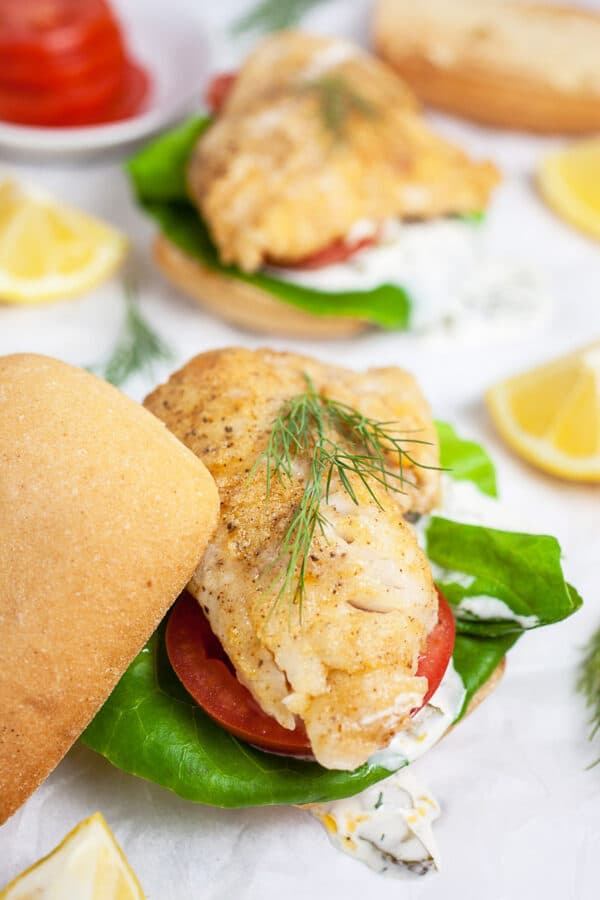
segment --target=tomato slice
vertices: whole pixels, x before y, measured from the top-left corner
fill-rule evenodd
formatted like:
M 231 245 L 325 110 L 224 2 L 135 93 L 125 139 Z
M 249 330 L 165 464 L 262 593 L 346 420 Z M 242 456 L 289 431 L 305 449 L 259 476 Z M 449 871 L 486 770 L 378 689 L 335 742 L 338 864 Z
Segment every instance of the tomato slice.
M 417 670 L 417 675 L 428 678 L 428 690 L 420 707 L 412 711 L 411 715 L 415 715 L 421 708 L 427 704 L 439 686 L 450 662 L 454 648 L 455 640 L 455 622 L 451 607 L 442 594 L 438 590 L 438 622 L 428 636 L 426 650 L 419 658 Z
M 27 125 L 51 126 L 91 125 L 126 118 L 140 110 L 149 88 L 149 76 L 142 68 L 133 64 L 127 64 L 123 71 L 104 79 L 96 79 L 91 82 L 84 82 L 78 86 L 53 92 L 32 90 L 28 91 L 5 87 L 0 84 L 0 119 Z
M 303 724 L 299 721 L 294 731 L 286 729 L 264 712 L 248 690 L 236 678 L 234 669 L 196 600 L 185 591 L 177 601 L 169 616 L 166 632 L 166 648 L 173 669 L 188 692 L 210 717 L 229 732 L 244 741 L 271 752 L 312 758 L 311 747 Z M 453 651 L 455 635 L 454 617 L 447 601 L 439 594 L 438 622 L 428 637 L 426 653 L 419 658 L 417 674 L 428 678 L 429 686 L 422 705 L 426 704 L 437 689 L 445 673 Z M 416 714 L 417 708 L 410 713 Z
M 294 731 L 286 730 L 274 719 L 265 713 L 249 692 L 237 679 L 232 665 L 211 628 L 197 601 L 185 591 L 177 601 L 169 617 L 166 633 L 167 652 L 173 669 L 190 695 L 217 723 L 242 740 L 273 752 L 292 755 L 311 756 L 311 748 L 303 724 L 299 723 Z
M 274 265 L 301 270 L 314 270 L 345 261 L 349 259 L 361 250 L 374 245 L 379 241 L 380 235 L 379 229 L 372 234 L 351 242 L 345 239 L 338 239 L 328 246 L 303 259 L 294 261 L 276 260 L 270 260 Z
M 132 116 L 142 109 L 149 91 L 150 78 L 143 68 L 129 60 L 119 24 L 105 0 L 0 0 L 0 118 L 25 125 L 60 126 L 100 124 Z
M 210 111 L 214 115 L 218 115 L 221 111 L 232 88 L 237 78 L 237 71 L 232 71 L 219 74 L 211 79 L 205 93 L 205 101 Z
M 0 52 L 2 63 L 0 70 L 0 84 L 26 88 L 57 88 L 79 82 L 83 79 L 107 74 L 122 67 L 126 61 L 126 52 L 117 23 L 108 21 L 72 48 L 60 46 L 52 47 L 42 44 L 38 46 L 10 41 L 0 28 Z

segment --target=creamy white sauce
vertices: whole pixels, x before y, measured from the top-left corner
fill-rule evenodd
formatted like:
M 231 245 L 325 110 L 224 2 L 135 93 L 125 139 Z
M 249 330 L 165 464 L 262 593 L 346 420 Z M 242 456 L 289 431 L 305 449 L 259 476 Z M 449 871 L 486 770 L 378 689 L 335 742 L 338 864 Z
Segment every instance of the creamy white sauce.
M 441 480 L 441 499 L 439 505 L 433 510 L 431 515 L 437 515 L 455 521 L 503 530 L 524 532 L 523 514 L 519 514 L 502 504 L 497 499 L 484 494 L 471 481 L 457 481 L 443 473 Z M 464 598 L 457 608 L 468 618 L 503 620 L 515 621 L 525 628 L 535 627 L 540 623 L 536 616 L 520 615 L 512 611 L 506 603 L 497 597 L 482 594 Z M 448 584 L 456 584 L 469 589 L 476 581 L 475 576 L 446 569 L 430 561 L 431 569 L 436 582 Z M 426 549 L 426 539 L 425 535 L 431 516 L 427 515 L 420 518 L 414 526 L 422 549 Z
M 539 623 L 538 617 L 534 615 L 527 616 L 523 615 L 519 615 L 512 611 L 508 605 L 498 598 L 486 595 L 479 595 L 465 598 L 458 604 L 458 609 L 467 613 L 478 619 L 508 620 L 517 622 L 525 629 L 536 627 Z
M 497 499 L 481 492 L 473 482 L 456 480 L 444 472 L 441 477 L 441 500 L 431 514 L 459 522 L 502 530 L 517 531 L 521 532 L 529 530 L 527 521 L 524 521 L 524 513 L 508 507 Z M 424 533 L 430 521 L 430 516 L 422 516 L 415 525 L 421 546 L 425 546 Z
M 366 864 L 377 872 L 396 876 L 409 873 L 422 875 L 439 868 L 439 856 L 431 825 L 440 816 L 440 808 L 428 789 L 417 781 L 412 773 L 404 770 L 351 798 L 313 806 L 310 811 L 324 826 L 333 845 L 337 848 Z
M 279 278 L 310 288 L 332 293 L 355 290 L 366 291 L 384 284 L 394 284 L 405 288 L 412 300 L 411 329 L 422 334 L 453 333 L 466 337 L 488 332 L 513 333 L 547 317 L 552 305 L 544 285 L 530 268 L 521 264 L 491 258 L 484 248 L 482 229 L 459 220 L 443 219 L 424 223 L 404 223 L 391 219 L 384 224 L 381 238 L 376 246 L 365 248 L 347 261 L 315 270 L 299 270 L 271 267 L 270 271 Z M 362 220 L 352 228 L 348 239 L 354 241 L 373 233 L 375 224 Z
M 440 807 L 428 789 L 419 785 L 410 771 L 402 768 L 422 755 L 441 739 L 462 711 L 466 693 L 464 685 L 451 660 L 442 682 L 429 702 L 391 742 L 387 748 L 372 756 L 369 761 L 392 771 L 399 769 L 393 775 L 354 797 L 313 806 L 310 811 L 324 826 L 333 845 L 381 873 L 396 875 L 408 872 L 422 874 L 439 869 L 439 857 L 432 829 L 433 822 L 440 816 Z M 444 473 L 439 504 L 432 514 L 463 522 L 507 530 L 523 530 L 523 515 L 508 510 L 495 499 L 484 494 L 470 481 L 456 481 Z M 510 619 L 519 621 L 526 627 L 531 627 L 533 617 L 518 616 L 497 597 L 478 596 L 462 601 L 461 609 L 480 618 Z M 446 571 L 432 564 L 434 577 L 469 587 L 476 581 L 472 575 Z M 424 516 L 413 526 L 423 547 L 430 516 Z
M 464 702 L 466 691 L 462 681 L 451 661 L 438 688 L 426 706 L 412 718 L 408 726 L 395 735 L 388 747 L 370 757 L 369 762 L 393 771 L 418 758 L 439 741 L 461 712 Z

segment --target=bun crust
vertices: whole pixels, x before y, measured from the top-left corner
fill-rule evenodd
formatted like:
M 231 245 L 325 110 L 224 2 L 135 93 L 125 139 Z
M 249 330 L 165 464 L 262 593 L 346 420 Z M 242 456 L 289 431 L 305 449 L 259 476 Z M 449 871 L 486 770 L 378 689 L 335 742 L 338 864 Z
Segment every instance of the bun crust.
M 486 125 L 542 133 L 586 134 L 600 129 L 600 15 L 579 8 L 487 0 L 423 0 L 416 5 L 410 0 L 379 0 L 375 14 L 374 37 L 377 52 L 405 79 L 421 100 L 443 110 Z M 598 61 L 588 64 L 592 51 Z
M 219 504 L 215 483 L 202 463 L 166 430 L 155 417 L 114 388 L 91 374 L 49 358 L 31 354 L 0 357 L 0 770 L 0 823 L 13 813 L 49 774 L 87 725 L 195 570 L 216 525 Z
M 320 339 L 349 337 L 364 331 L 369 327 L 366 322 L 346 317 L 312 315 L 278 300 L 255 286 L 208 268 L 182 251 L 161 234 L 156 239 L 154 245 L 154 259 L 166 277 L 184 293 L 221 318 L 243 329 L 270 335 Z

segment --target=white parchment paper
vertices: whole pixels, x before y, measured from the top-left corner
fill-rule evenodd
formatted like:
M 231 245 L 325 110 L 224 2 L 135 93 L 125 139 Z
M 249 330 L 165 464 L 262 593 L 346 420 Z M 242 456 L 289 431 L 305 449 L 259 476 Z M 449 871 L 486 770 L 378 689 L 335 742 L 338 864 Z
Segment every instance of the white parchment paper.
M 375 332 L 353 341 L 317 344 L 271 339 L 270 345 L 314 353 L 329 361 L 359 367 L 398 364 L 414 371 L 438 415 L 487 445 L 498 464 L 502 493 L 508 503 L 541 531 L 558 536 L 564 549 L 567 573 L 586 599 L 586 607 L 568 622 L 526 635 L 510 655 L 506 677 L 495 695 L 414 767 L 440 801 L 443 816 L 435 828 L 444 866 L 439 874 L 391 883 L 332 849 L 320 824 L 300 810 L 284 808 L 225 811 L 186 803 L 167 791 L 125 775 L 82 746 L 75 747 L 39 791 L 0 830 L 0 886 L 51 849 L 76 822 L 98 809 L 104 813 L 151 899 L 162 900 L 299 900 L 304 897 L 361 900 L 366 896 L 412 900 L 517 900 L 540 897 L 546 900 L 593 900 L 600 889 L 600 769 L 585 769 L 600 751 L 587 742 L 585 712 L 574 690 L 575 668 L 588 633 L 600 623 L 600 488 L 561 483 L 531 469 L 507 452 L 493 433 L 482 404 L 482 390 L 499 378 L 600 336 L 600 253 L 597 246 L 557 221 L 538 200 L 530 183 L 537 160 L 558 142 L 492 132 L 436 116 L 438 126 L 478 155 L 494 157 L 506 174 L 485 226 L 494 251 L 538 266 L 558 299 L 549 319 L 533 332 L 478 341 L 476 334 L 443 342 Z M 213 319 L 166 286 L 149 261 L 149 241 L 154 228 L 133 206 L 118 161 L 46 166 L 0 158 L 0 171 L 41 185 L 121 226 L 132 237 L 145 314 L 176 349 L 178 365 L 199 351 L 226 344 L 262 345 L 260 337 L 242 334 Z M 114 280 L 83 300 L 32 310 L 0 308 L 0 353 L 37 350 L 81 365 L 97 361 L 111 348 L 121 315 L 121 286 Z M 335 0 L 310 16 L 310 25 L 365 39 L 367 3 Z M 224 44 L 217 31 L 243 3 L 193 4 L 193 0 L 172 0 L 164 15 L 175 15 L 179 4 L 192 3 L 213 34 L 215 65 L 226 67 L 241 49 Z M 138 378 L 127 389 L 139 399 L 154 385 Z M 129 0 L 128 5 L 143 9 L 143 0 Z M 168 374 L 165 368 L 156 371 L 156 380 Z

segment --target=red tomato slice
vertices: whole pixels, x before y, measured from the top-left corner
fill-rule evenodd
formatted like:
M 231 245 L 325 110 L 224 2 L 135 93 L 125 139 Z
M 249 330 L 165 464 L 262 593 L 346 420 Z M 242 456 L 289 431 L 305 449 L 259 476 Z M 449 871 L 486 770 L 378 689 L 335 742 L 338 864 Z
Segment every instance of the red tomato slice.
M 285 729 L 263 711 L 247 689 L 237 679 L 232 665 L 196 600 L 185 591 L 177 601 L 169 616 L 166 632 L 166 648 L 173 669 L 188 692 L 203 710 L 220 725 L 240 739 L 268 751 L 312 758 L 311 747 L 303 724 L 299 721 L 294 731 Z M 419 658 L 417 674 L 428 678 L 429 686 L 422 705 L 426 704 L 440 684 L 452 655 L 455 635 L 454 619 L 447 601 L 439 594 L 438 623 L 428 637 L 426 653 Z M 416 714 L 417 708 L 410 715 Z
M 290 268 L 302 270 L 312 270 L 343 262 L 347 260 L 364 248 L 375 245 L 379 241 L 380 233 L 378 229 L 374 234 L 362 238 L 351 243 L 344 239 L 339 239 L 323 249 L 300 260 L 293 261 L 271 260 L 275 265 Z
M 237 680 L 231 663 L 213 632 L 197 601 L 185 591 L 177 601 L 169 617 L 166 633 L 167 652 L 173 669 L 188 692 L 207 714 L 227 730 L 244 741 L 277 753 L 306 756 L 311 754 L 311 748 L 303 725 L 299 723 L 294 731 L 285 729 L 263 711 L 247 689 Z
M 24 124 L 46 126 L 90 125 L 125 118 L 138 111 L 148 92 L 149 78 L 145 70 L 133 64 L 127 64 L 124 69 L 105 79 L 97 79 L 89 83 L 83 83 L 74 88 L 52 92 L 33 90 L 28 91 L 0 86 L 0 119 Z
M 29 125 L 60 126 L 99 124 L 129 117 L 140 111 L 148 94 L 150 78 L 142 68 L 128 60 L 119 24 L 105 0 L 0 0 L 0 119 Z
M 422 704 L 418 709 L 413 710 L 411 714 L 415 715 L 423 706 L 427 704 L 441 683 L 453 653 L 455 641 L 455 622 L 451 607 L 442 594 L 438 590 L 438 622 L 428 636 L 426 650 L 419 658 L 417 670 L 417 675 L 427 678 L 429 687 Z
M 30 43 L 12 42 L 0 27 L 0 52 L 2 63 L 0 70 L 0 83 L 19 87 L 51 89 L 78 83 L 81 79 L 104 75 L 123 66 L 126 61 L 126 52 L 117 23 L 108 20 L 72 47 L 65 47 L 58 43 L 56 47 L 41 43 L 37 46 Z
M 211 113 L 218 115 L 221 111 L 228 96 L 237 78 L 238 73 L 234 71 L 220 74 L 212 78 L 208 85 L 205 94 L 205 101 Z

